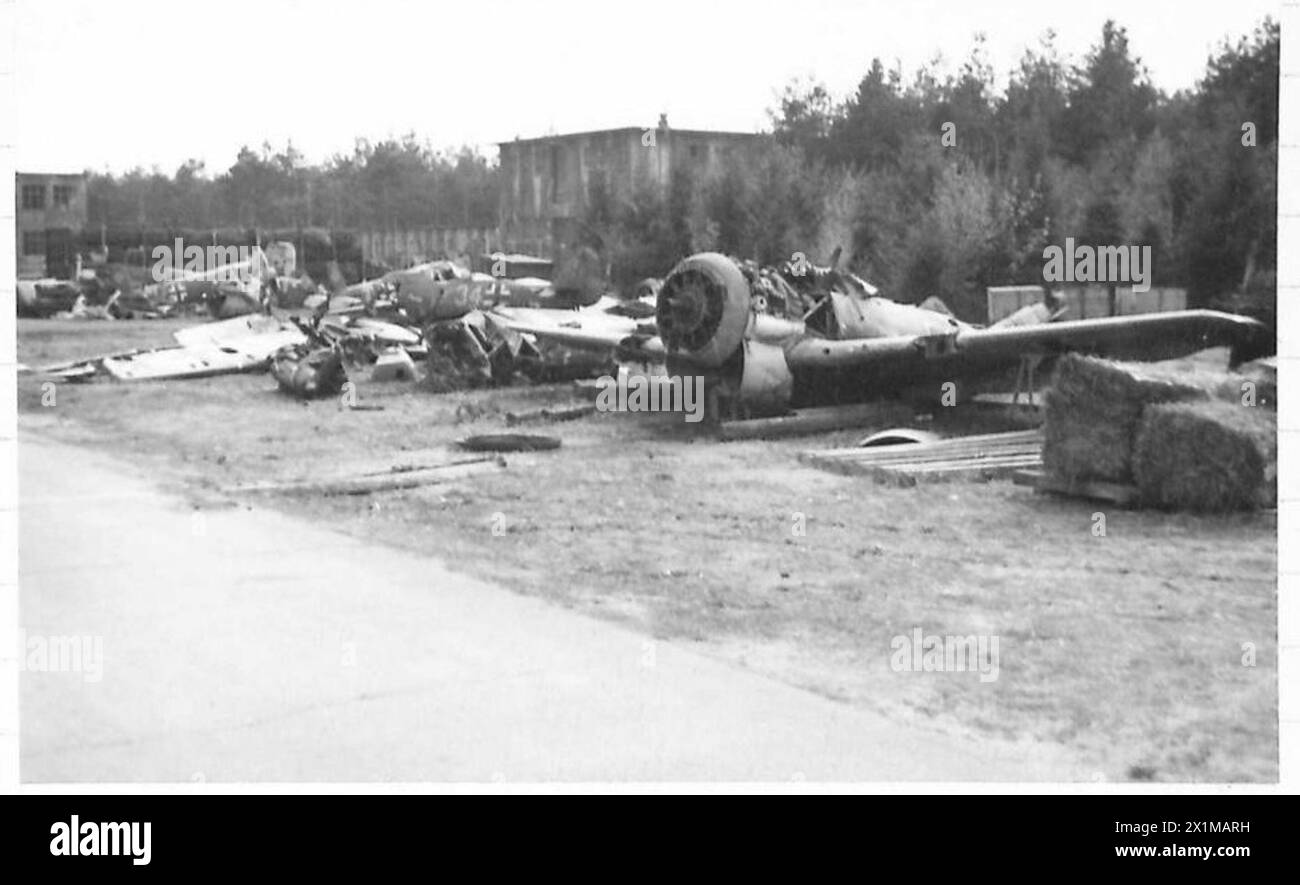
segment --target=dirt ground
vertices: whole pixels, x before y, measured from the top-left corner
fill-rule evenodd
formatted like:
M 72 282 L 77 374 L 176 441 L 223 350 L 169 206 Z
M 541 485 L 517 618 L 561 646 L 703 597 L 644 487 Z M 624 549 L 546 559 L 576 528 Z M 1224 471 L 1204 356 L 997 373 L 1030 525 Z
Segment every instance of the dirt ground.
M 663 415 L 598 414 L 570 422 L 517 428 L 561 436 L 560 450 L 506 456 L 507 469 L 438 486 L 358 496 L 227 491 L 236 484 L 439 462 L 457 455 L 455 438 L 505 429 L 505 412 L 575 401 L 570 384 L 434 395 L 409 384 L 359 385 L 359 403 L 381 410 L 344 410 L 334 399 L 303 404 L 279 393 L 268 374 L 169 382 L 62 384 L 49 391 L 33 376 L 19 376 L 20 428 L 155 464 L 160 482 L 189 496 L 195 507 L 268 506 L 328 523 L 344 532 L 436 556 L 458 570 L 703 651 L 838 700 L 944 731 L 1061 743 L 1094 765 L 1099 780 L 1272 781 L 1277 779 L 1276 518 L 1273 512 L 1213 517 L 1130 511 L 1038 494 L 1007 482 L 938 482 L 902 489 L 827 473 L 798 462 L 799 451 L 853 443 L 863 430 L 777 441 L 717 442 L 709 429 Z M 17 358 L 28 366 L 168 341 L 181 322 L 93 322 L 20 320 Z M 987 683 L 973 673 L 894 672 L 891 639 L 919 628 L 927 635 L 992 635 L 1000 640 L 1000 677 Z M 916 424 L 952 433 L 997 430 L 997 419 L 962 412 Z M 1105 537 L 1092 533 L 1097 511 L 1106 513 Z

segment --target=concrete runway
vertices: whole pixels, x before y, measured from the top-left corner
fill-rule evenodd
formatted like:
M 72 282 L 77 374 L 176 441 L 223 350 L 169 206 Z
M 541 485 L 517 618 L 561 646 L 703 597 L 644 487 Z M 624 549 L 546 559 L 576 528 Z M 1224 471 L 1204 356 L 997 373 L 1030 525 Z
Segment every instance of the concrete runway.
M 350 781 L 355 782 L 1078 780 L 1089 774 L 1056 747 L 967 740 L 905 726 L 679 647 L 448 571 L 431 536 L 427 558 L 377 546 L 262 508 L 203 509 L 161 491 L 142 466 L 20 432 L 20 625 L 31 642 L 65 635 L 102 639 L 102 679 L 85 672 L 23 672 L 20 679 L 21 777 L 24 782 Z

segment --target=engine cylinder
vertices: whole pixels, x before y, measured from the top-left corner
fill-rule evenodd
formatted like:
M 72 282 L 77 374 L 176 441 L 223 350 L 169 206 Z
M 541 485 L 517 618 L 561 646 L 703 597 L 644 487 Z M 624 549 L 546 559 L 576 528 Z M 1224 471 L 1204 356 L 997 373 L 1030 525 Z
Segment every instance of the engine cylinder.
M 721 366 L 742 344 L 751 313 L 749 286 L 739 268 L 726 256 L 716 253 L 700 253 L 682 260 L 664 280 L 656 301 L 656 320 L 661 337 L 669 353 L 685 358 L 702 367 L 713 368 Z

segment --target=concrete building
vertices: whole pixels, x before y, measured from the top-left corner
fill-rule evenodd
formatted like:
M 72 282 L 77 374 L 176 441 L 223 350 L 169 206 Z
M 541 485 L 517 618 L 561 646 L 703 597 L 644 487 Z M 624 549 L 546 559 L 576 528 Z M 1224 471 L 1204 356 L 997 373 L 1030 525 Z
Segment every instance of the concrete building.
M 81 247 L 88 216 L 87 201 L 87 184 L 84 174 L 47 174 L 18 172 L 16 176 L 15 197 L 15 216 L 17 268 L 19 278 L 71 277 L 76 269 L 76 257 Z
M 675 169 L 687 169 L 703 177 L 721 168 L 730 158 L 741 158 L 759 142 L 760 134 L 670 128 L 662 115 L 655 128 L 633 127 L 516 140 L 499 144 L 500 182 L 499 222 L 503 239 L 511 248 L 552 256 L 557 244 L 572 242 L 578 231 L 578 222 L 587 207 L 594 180 L 601 179 L 615 197 L 625 197 L 643 186 L 666 187 Z
M 443 228 L 428 227 L 397 230 L 377 231 L 371 230 L 357 232 L 356 237 L 364 261 L 401 268 L 420 262 L 447 259 L 472 259 L 482 253 L 495 250 L 498 246 L 498 233 L 495 229 Z

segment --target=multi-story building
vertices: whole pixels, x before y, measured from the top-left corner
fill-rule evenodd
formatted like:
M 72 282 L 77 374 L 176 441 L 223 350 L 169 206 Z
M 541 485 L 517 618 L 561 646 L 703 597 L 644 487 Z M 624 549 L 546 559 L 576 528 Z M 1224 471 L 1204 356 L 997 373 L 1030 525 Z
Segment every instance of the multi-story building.
M 18 172 L 16 176 L 15 201 L 17 271 L 19 278 L 71 277 L 75 271 L 77 254 L 80 249 L 87 221 L 87 186 L 84 174 L 47 174 Z
M 571 242 L 597 179 L 601 179 L 612 197 L 624 197 L 643 186 L 666 187 L 675 169 L 689 169 L 704 176 L 751 150 L 761 136 L 750 133 L 672 129 L 662 115 L 656 128 L 634 127 L 523 139 L 500 143 L 500 227 L 503 240 L 513 248 L 551 255 L 557 243 Z

